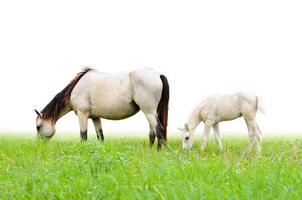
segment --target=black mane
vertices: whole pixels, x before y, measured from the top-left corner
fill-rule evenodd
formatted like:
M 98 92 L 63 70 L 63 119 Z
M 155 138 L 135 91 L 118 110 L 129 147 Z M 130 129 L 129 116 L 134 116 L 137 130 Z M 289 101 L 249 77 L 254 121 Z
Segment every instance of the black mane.
M 54 121 L 58 120 L 60 114 L 62 110 L 63 109 L 69 104 L 70 98 L 71 93 L 73 89 L 80 79 L 88 72 L 94 69 L 90 68 L 85 68 L 80 72 L 79 72 L 75 78 L 60 92 L 51 100 L 41 112 L 43 118 L 46 119 L 51 119 Z

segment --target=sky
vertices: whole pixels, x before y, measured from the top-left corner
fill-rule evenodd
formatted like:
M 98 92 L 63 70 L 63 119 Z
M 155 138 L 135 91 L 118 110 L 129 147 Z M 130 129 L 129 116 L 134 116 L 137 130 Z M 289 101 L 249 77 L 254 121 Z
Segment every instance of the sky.
M 302 59 L 302 2 L 293 0 L 259 0 L 249 1 L 235 0 L 225 1 L 221 0 L 205 1 L 168 1 L 162 0 L 144 1 L 140 0 L 120 1 L 113 0 L 109 1 L 43 1 L 39 0 L 17 1 L 0 1 L 0 89 L 1 93 L 0 104 L 0 133 L 35 133 L 35 114 L 33 109 L 41 110 L 53 97 L 67 85 L 82 68 L 89 66 L 100 71 L 116 73 L 148 66 L 168 76 L 171 92 L 170 97 L 169 130 L 170 134 L 178 134 L 177 128 L 183 125 L 196 105 L 207 96 L 214 94 L 224 94 L 242 91 L 251 92 L 260 96 L 263 100 L 266 113 L 257 115 L 257 120 L 264 134 L 296 134 L 302 133 L 301 115 L 302 111 L 301 73 Z M 142 112 L 128 119 L 119 121 L 103 120 L 104 132 L 128 134 L 136 132 L 147 136 L 148 125 Z M 78 120 L 74 113 L 70 113 L 59 120 L 55 129 L 62 134 L 69 132 L 79 132 Z M 247 133 L 243 118 L 229 122 L 223 122 L 220 127 L 221 132 L 238 133 Z M 94 131 L 91 121 L 89 122 L 89 133 Z M 202 125 L 196 131 L 201 133 Z

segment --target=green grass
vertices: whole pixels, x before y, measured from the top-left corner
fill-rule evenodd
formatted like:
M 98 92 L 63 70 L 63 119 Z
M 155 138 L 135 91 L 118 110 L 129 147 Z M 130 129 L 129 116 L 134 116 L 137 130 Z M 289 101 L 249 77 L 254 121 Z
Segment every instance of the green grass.
M 1 136 L 0 141 L 0 199 L 148 199 L 294 199 L 302 199 L 302 138 L 290 138 L 264 139 L 262 148 L 263 154 L 257 158 L 254 153 L 242 157 L 247 145 L 246 137 L 238 138 L 223 138 L 224 151 L 219 154 L 216 144 L 211 140 L 206 151 L 202 153 L 199 149 L 199 141 L 195 143 L 194 148 L 189 152 L 182 151 L 180 141 L 175 139 L 169 140 L 169 148 L 159 152 L 154 148 L 149 150 L 147 139 L 129 139 L 107 138 L 104 144 L 100 144 L 93 137 L 87 143 L 82 143 L 77 139 L 55 139 L 49 142 L 39 141 L 29 137 L 23 137 Z

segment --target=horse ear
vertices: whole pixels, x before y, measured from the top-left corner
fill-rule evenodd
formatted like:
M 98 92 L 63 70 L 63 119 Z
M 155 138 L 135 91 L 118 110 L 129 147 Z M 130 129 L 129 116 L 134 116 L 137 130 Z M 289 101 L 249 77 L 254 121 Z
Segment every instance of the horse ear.
M 178 130 L 183 131 L 184 131 L 184 128 L 182 128 L 178 127 Z
M 189 125 L 186 123 L 184 126 L 185 129 L 188 130 L 189 130 Z
M 42 117 L 41 113 L 39 112 L 35 109 L 34 110 L 39 117 Z
M 181 131 L 189 131 L 190 129 L 189 130 L 189 126 L 186 122 L 184 125 L 184 128 L 177 128 Z

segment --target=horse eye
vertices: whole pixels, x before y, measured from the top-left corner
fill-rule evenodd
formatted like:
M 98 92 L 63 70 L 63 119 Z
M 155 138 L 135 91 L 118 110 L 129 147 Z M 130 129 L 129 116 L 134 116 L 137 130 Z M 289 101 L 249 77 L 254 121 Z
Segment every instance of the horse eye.
M 189 136 L 188 136 L 184 138 L 186 139 L 184 140 L 189 140 Z

